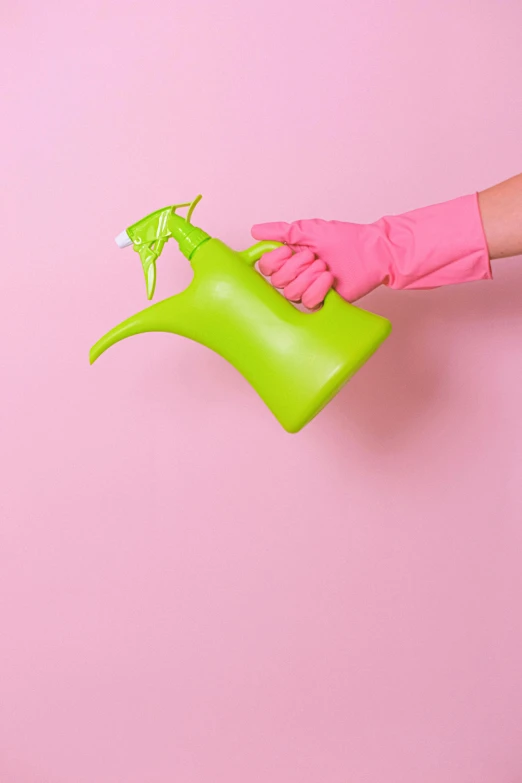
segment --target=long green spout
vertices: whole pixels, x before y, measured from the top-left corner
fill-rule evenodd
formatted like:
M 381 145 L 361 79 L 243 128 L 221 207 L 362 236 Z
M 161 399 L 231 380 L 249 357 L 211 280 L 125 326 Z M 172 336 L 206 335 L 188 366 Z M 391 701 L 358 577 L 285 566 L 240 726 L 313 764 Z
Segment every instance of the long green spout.
M 89 359 L 91 365 L 109 348 L 118 342 L 128 337 L 151 331 L 168 332 L 190 337 L 193 330 L 189 310 L 189 294 L 187 290 L 149 307 L 135 314 L 112 329 L 93 345 L 89 353 Z
M 145 320 L 139 317 L 143 314 L 139 313 L 121 323 L 106 334 L 95 343 L 90 350 L 89 355 L 90 364 L 92 365 L 100 355 L 113 345 L 127 337 L 152 330 L 152 327 L 147 329 Z

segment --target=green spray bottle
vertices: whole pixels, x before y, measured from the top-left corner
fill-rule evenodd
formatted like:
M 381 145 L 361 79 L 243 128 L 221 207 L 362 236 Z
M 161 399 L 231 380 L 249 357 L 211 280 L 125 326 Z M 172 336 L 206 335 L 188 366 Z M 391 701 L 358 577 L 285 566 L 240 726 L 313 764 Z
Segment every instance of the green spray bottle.
M 280 246 L 278 242 L 258 242 L 246 250 L 237 252 L 191 223 L 192 213 L 201 196 L 192 202 L 170 206 L 154 212 L 131 226 L 115 239 L 120 248 L 132 245 L 142 261 L 149 300 L 153 296 L 156 278 L 156 261 L 168 240 L 174 238 L 193 268 L 194 276 L 186 290 L 147 308 L 118 325 L 98 341 L 90 350 L 91 364 L 108 348 L 124 338 L 144 332 L 172 332 L 199 342 L 218 353 L 236 367 L 258 393 L 283 427 L 289 432 L 297 432 L 315 416 L 377 349 L 391 331 L 390 321 L 346 303 L 333 289 L 328 293 L 322 308 L 314 313 L 300 311 L 276 290 L 255 270 L 255 264 L 263 254 Z M 175 212 L 179 207 L 189 207 L 185 219 Z

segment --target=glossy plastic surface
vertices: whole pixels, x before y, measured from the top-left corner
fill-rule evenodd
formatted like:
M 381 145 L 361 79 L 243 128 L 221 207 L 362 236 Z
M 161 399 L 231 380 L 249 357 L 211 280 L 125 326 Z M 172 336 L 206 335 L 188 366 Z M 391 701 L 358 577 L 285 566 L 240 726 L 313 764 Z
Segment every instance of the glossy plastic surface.
M 139 254 L 145 278 L 148 299 L 152 299 L 155 290 L 156 280 L 156 262 L 168 240 L 173 237 L 178 242 L 180 250 L 189 260 L 200 244 L 211 237 L 201 229 L 191 224 L 190 220 L 194 209 L 203 196 L 198 195 L 193 201 L 169 206 L 151 213 L 122 232 L 116 238 L 117 244 L 122 248 L 132 244 L 135 251 Z M 188 206 L 188 212 L 185 219 L 176 214 L 176 209 Z
M 94 345 L 90 353 L 91 364 L 109 347 L 126 337 L 149 331 L 172 332 L 202 343 L 225 358 L 249 381 L 284 428 L 290 432 L 297 432 L 319 412 L 374 352 L 390 332 L 391 326 L 387 320 L 347 304 L 334 290 L 328 294 L 322 309 L 314 313 L 304 313 L 296 309 L 255 270 L 254 264 L 264 253 L 277 247 L 280 243 L 263 241 L 242 252 L 236 252 L 217 239 L 209 239 L 200 243 L 191 256 L 194 278 L 185 291 L 147 308 L 116 327 Z

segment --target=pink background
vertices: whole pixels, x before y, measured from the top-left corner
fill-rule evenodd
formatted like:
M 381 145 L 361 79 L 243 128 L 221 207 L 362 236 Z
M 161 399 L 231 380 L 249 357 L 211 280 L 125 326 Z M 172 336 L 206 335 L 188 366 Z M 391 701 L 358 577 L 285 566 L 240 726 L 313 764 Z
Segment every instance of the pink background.
M 30 2 L 2 4 L 4 75 L 1 333 L 2 337 L 0 551 L 0 780 L 4 783 L 454 783 L 514 783 L 522 780 L 522 413 L 522 265 L 513 259 L 495 264 L 496 282 L 425 293 L 376 292 L 363 305 L 393 319 L 394 336 L 317 420 L 298 436 L 285 435 L 238 373 L 202 347 L 168 335 L 142 335 L 113 348 L 91 369 L 87 349 L 106 330 L 147 303 L 137 255 L 116 249 L 113 235 L 151 210 L 204 192 L 196 222 L 239 249 L 248 245 L 251 222 L 316 216 L 365 221 L 485 187 L 521 170 L 521 0 L 368 0 L 307 3 L 287 0 Z M 187 285 L 191 271 L 170 245 L 159 263 L 157 300 Z

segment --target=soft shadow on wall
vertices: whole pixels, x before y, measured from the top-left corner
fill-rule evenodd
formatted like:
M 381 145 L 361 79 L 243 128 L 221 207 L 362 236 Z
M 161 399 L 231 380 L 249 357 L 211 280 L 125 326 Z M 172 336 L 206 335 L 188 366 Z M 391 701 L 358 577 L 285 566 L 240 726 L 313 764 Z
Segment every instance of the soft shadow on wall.
M 337 436 L 355 439 L 371 448 L 376 446 L 396 449 L 422 436 L 423 429 L 435 415 L 451 415 L 452 406 L 462 408 L 462 399 L 474 404 L 481 394 L 489 397 L 488 385 L 494 383 L 491 378 L 499 358 L 498 341 L 488 337 L 503 336 L 506 325 L 510 326 L 513 343 L 519 345 L 522 338 L 522 262 L 519 258 L 494 262 L 494 280 L 444 288 L 430 291 L 393 291 L 382 288 L 360 301 L 359 306 L 384 316 L 392 322 L 393 330 L 387 341 L 321 414 L 328 429 L 334 428 Z M 319 426 L 317 419 L 311 426 Z M 516 351 L 512 360 L 518 360 Z
M 491 399 L 494 403 L 499 394 L 491 391 L 499 355 L 499 341 L 505 338 L 506 323 L 515 346 L 506 345 L 505 350 L 512 351 L 513 361 L 517 361 L 516 343 L 522 341 L 522 260 L 510 259 L 496 262 L 493 280 L 426 291 L 392 291 L 382 287 L 359 302 L 358 306 L 387 317 L 394 326 L 390 337 L 338 395 L 301 433 L 288 437 L 263 407 L 258 414 L 266 416 L 266 424 L 282 437 L 334 439 L 343 452 L 351 453 L 351 448 L 394 453 L 410 445 L 418 445 L 437 417 L 441 427 L 465 424 L 466 417 L 479 416 Z M 188 392 L 197 412 L 198 421 L 206 411 L 211 419 L 219 410 L 230 423 L 230 399 L 236 408 L 262 405 L 248 384 L 231 365 L 199 344 L 178 339 L 176 351 L 171 350 L 173 336 L 155 334 L 155 346 L 164 341 L 167 350 L 151 359 L 154 366 L 154 399 L 169 418 L 178 393 L 181 405 Z M 151 378 L 148 366 L 143 372 L 143 387 L 148 388 Z M 140 335 L 132 340 L 151 341 L 151 335 Z M 166 383 L 158 385 L 157 378 L 163 375 Z

